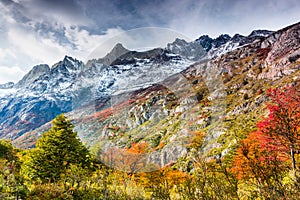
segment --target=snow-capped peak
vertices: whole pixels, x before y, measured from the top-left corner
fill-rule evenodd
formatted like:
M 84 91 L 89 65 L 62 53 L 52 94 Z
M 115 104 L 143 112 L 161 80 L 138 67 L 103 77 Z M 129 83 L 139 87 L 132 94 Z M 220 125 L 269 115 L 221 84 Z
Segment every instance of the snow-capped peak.
M 121 56 L 129 52 L 129 50 L 124 47 L 121 43 L 117 43 L 113 48 L 107 55 L 102 58 L 98 59 L 98 62 L 101 63 L 105 64 L 106 65 L 110 65 L 117 59 Z
M 42 65 L 37 65 L 32 68 L 33 69 L 29 71 L 15 86 L 17 88 L 26 87 L 33 83 L 36 79 L 40 77 L 41 75 L 46 74 L 50 72 L 50 67 L 46 64 L 40 64 Z
M 248 34 L 248 37 L 266 37 L 273 33 L 273 31 L 265 30 L 255 30 L 251 32 L 249 36 Z

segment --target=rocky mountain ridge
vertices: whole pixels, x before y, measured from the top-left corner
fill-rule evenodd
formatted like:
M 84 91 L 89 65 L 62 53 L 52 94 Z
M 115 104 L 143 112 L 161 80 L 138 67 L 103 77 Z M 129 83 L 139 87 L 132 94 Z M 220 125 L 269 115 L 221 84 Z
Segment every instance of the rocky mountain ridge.
M 60 113 L 69 112 L 73 109 L 86 103 L 92 102 L 99 98 L 103 98 L 114 92 L 130 90 L 134 90 L 145 87 L 162 80 L 172 74 L 177 73 L 189 66 L 191 62 L 187 60 L 161 49 L 157 49 L 146 52 L 124 52 L 122 45 L 117 44 L 111 53 L 102 59 L 89 61 L 86 65 L 82 62 L 71 57 L 67 56 L 61 61 L 51 67 L 47 65 L 37 65 L 18 82 L 15 85 L 11 84 L 2 85 L 0 93 L 1 111 L 0 129 L 1 137 L 14 139 L 26 132 L 34 129 L 48 122 Z M 115 56 L 118 56 L 111 65 L 102 64 Z M 124 56 L 116 55 L 124 53 Z

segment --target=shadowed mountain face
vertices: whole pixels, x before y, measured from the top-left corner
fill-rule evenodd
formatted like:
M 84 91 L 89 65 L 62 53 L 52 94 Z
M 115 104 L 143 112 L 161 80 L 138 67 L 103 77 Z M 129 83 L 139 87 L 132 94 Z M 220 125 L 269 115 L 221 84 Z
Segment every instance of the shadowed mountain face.
M 100 63 L 103 63 L 105 65 L 110 65 L 117 59 L 121 56 L 129 52 L 129 50 L 124 47 L 123 46 L 122 44 L 118 43 L 117 43 L 111 51 L 104 57 L 100 59 L 98 59 L 99 64 Z
M 50 67 L 47 65 L 36 65 L 38 66 L 34 66 L 31 71 L 26 74 L 15 86 L 15 87 L 19 88 L 29 86 L 35 82 L 39 77 L 50 72 Z
M 222 35 L 215 39 L 204 36 L 190 43 L 178 38 L 164 49 L 159 48 L 144 52 L 129 51 L 119 43 L 105 57 L 97 60 L 91 60 L 86 64 L 68 56 L 50 68 L 46 65 L 35 66 L 17 85 L 10 84 L 0 86 L 0 137 L 13 140 L 15 145 L 25 148 L 32 146 L 41 133 L 49 128 L 49 121 L 62 112 L 66 112 L 73 120 L 79 135 L 83 141 L 92 146 L 101 146 L 103 151 L 116 146 L 124 148 L 134 142 L 146 141 L 155 150 L 149 153 L 145 159 L 160 166 L 165 165 L 188 153 L 184 141 L 188 141 L 189 134 L 197 130 L 205 132 L 207 136 L 203 151 L 224 145 L 219 143 L 217 139 L 231 129 L 227 122 L 245 114 L 257 117 L 262 114 L 261 107 L 268 99 L 263 91 L 274 85 L 281 86 L 288 83 L 296 84 L 299 79 L 299 35 L 300 25 L 296 24 L 276 32 L 266 31 L 254 31 L 248 36 L 235 35 L 235 36 Z

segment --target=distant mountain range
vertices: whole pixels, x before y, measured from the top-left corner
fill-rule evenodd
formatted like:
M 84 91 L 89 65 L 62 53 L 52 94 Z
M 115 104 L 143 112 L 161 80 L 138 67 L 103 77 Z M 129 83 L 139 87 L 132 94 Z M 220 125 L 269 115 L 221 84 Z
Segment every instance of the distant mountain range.
M 17 83 L 9 83 L 0 85 L 0 138 L 10 139 L 18 147 L 27 148 L 32 146 L 37 138 L 50 126 L 49 122 L 58 114 L 65 113 L 71 117 L 82 140 L 91 146 L 100 145 L 105 149 L 111 146 L 125 147 L 132 142 L 146 141 L 157 149 L 150 154 L 148 159 L 159 165 L 165 165 L 187 154 L 187 148 L 182 144 L 178 145 L 190 131 L 200 130 L 207 133 L 207 139 L 204 151 L 214 148 L 222 148 L 222 154 L 226 153 L 226 149 L 230 148 L 229 143 L 221 144 L 218 140 L 224 133 L 232 130 L 228 125 L 228 121 L 233 121 L 245 114 L 257 118 L 264 113 L 261 108 L 264 102 L 268 100 L 264 92 L 267 88 L 289 84 L 298 84 L 299 80 L 300 58 L 300 24 L 298 23 L 277 31 L 257 30 L 246 36 L 237 34 L 232 37 L 225 34 L 213 39 L 206 35 L 200 37 L 192 42 L 187 42 L 181 39 L 177 39 L 165 48 L 158 48 L 143 52 L 130 51 L 118 43 L 104 58 L 89 60 L 86 64 L 74 58 L 67 56 L 56 64 L 50 67 L 44 64 L 35 66 Z M 223 108 L 222 112 L 215 109 L 216 105 Z M 223 124 L 216 130 L 215 124 Z M 216 99 L 224 99 L 217 103 Z

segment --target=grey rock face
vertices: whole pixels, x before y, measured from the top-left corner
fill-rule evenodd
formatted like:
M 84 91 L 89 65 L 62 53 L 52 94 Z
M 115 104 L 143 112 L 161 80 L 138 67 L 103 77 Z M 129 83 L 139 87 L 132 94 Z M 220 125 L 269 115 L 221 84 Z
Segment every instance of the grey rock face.
M 198 43 L 203 47 L 206 52 L 207 52 L 212 48 L 212 44 L 214 40 L 207 35 L 202 35 L 204 36 L 200 36 L 197 40 L 196 38 L 196 41 Z
M 184 145 L 181 144 L 179 145 L 175 143 L 176 144 L 170 144 L 165 146 L 162 150 L 158 151 L 152 153 L 147 156 L 147 162 L 153 164 L 155 164 L 161 167 L 162 167 L 171 163 L 173 163 L 177 161 L 180 158 L 187 154 L 187 150 Z
M 196 42 L 202 46 L 206 51 L 207 52 L 211 50 L 213 48 L 217 48 L 224 44 L 228 42 L 231 38 L 228 34 L 223 34 L 214 39 L 211 38 L 207 35 L 200 36 L 195 42 Z
M 33 67 L 31 71 L 24 76 L 15 86 L 17 88 L 26 87 L 33 83 L 34 81 L 42 75 L 46 74 L 50 72 L 50 68 L 49 66 L 45 64 L 40 64 L 42 65 L 37 65 Z
M 178 39 L 178 38 L 172 43 L 167 44 L 167 48 L 165 48 L 171 52 L 184 57 L 191 60 L 196 61 L 197 61 L 203 58 L 206 54 L 206 50 L 197 42 L 191 42 L 189 43 L 182 39 Z
M 106 65 L 110 65 L 117 59 L 121 56 L 127 53 L 128 52 L 130 51 L 124 47 L 123 46 L 122 44 L 118 43 L 117 43 L 111 51 L 104 57 L 100 59 L 98 59 L 99 64 L 100 63 L 102 63 Z
M 274 31 L 266 30 L 256 30 L 252 31 L 248 37 L 266 37 L 272 34 L 273 32 Z
M 264 64 L 268 71 L 260 75 L 259 78 L 264 78 L 273 79 L 273 80 L 292 73 L 299 67 L 296 62 L 300 57 L 300 23 L 291 26 L 272 34 L 268 37 L 266 39 L 262 44 L 262 46 L 266 46 L 271 49 L 267 56 Z

